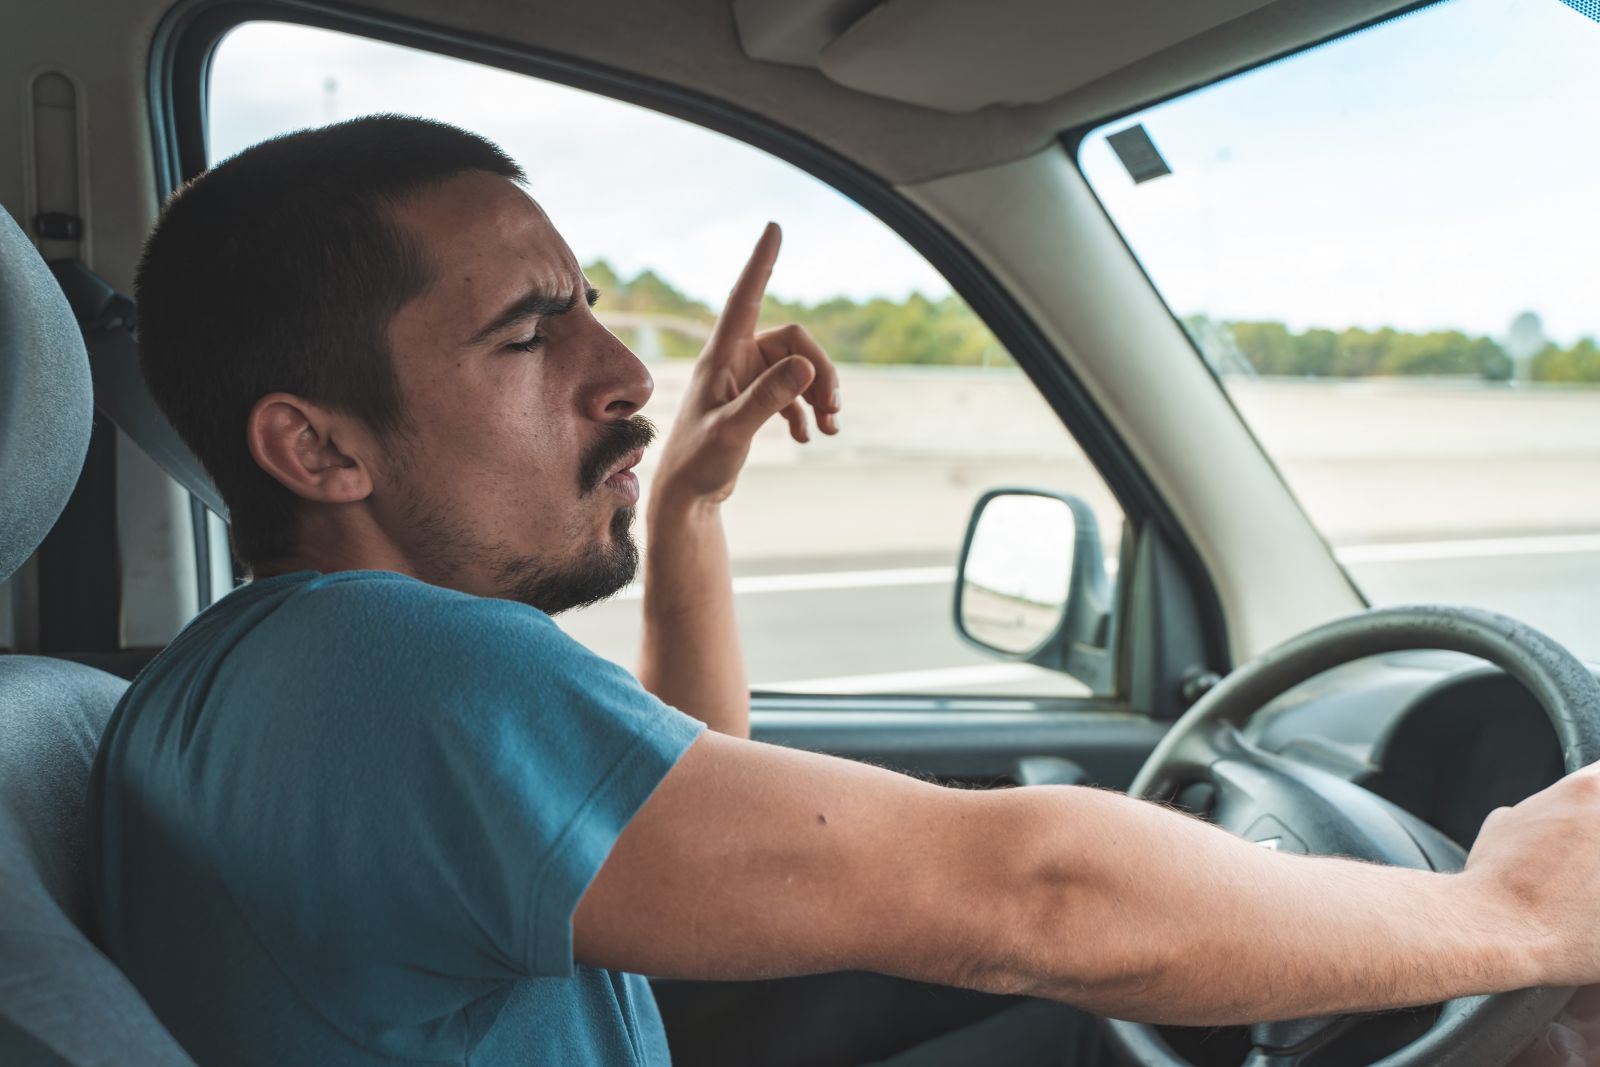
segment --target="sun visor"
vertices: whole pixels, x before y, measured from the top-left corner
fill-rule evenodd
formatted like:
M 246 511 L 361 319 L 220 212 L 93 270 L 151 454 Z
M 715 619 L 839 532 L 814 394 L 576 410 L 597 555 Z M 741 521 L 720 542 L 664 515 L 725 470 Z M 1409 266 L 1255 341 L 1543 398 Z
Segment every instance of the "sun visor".
M 879 4 L 881 0 L 733 0 L 733 13 L 741 47 L 747 56 L 760 61 L 817 68 L 820 53 L 864 15 Z
M 804 54 L 827 28 L 827 8 L 846 26 L 817 56 L 815 64 L 831 81 L 862 92 L 948 112 L 965 113 L 993 105 L 1020 105 L 1046 102 L 1199 34 L 1270 4 L 1271 0 L 1139 0 L 1056 2 L 1033 0 L 920 0 L 876 5 L 861 13 L 858 5 L 815 3 L 792 5 L 792 21 L 783 27 L 775 16 L 764 24 L 768 53 L 778 50 L 774 43 L 786 39 L 797 43 L 788 62 L 804 62 Z

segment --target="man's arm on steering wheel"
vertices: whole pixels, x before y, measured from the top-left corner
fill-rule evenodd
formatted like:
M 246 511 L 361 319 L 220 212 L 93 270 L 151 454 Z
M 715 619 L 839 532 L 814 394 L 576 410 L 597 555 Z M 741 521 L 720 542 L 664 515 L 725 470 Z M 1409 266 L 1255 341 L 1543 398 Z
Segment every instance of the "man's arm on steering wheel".
M 762 297 L 778 253 L 781 234 L 769 224 L 736 283 L 701 355 L 656 469 L 648 510 L 640 680 L 651 692 L 725 734 L 749 736 L 749 692 L 735 619 L 728 555 L 719 509 L 732 492 L 756 431 L 773 416 L 782 413 L 796 442 L 810 439 L 802 400 L 814 410 L 819 430 L 837 433 L 840 402 L 836 369 L 820 346 L 798 325 L 756 332 Z
M 797 327 L 755 334 L 762 293 L 777 254 L 779 234 L 769 226 L 729 297 L 661 457 L 652 496 L 641 679 L 651 690 L 722 732 L 702 735 L 627 827 L 573 918 L 577 959 L 585 963 L 666 977 L 749 978 L 858 968 L 985 990 L 1056 998 L 1116 1017 L 1164 1022 L 1220 1024 L 1395 1007 L 1542 984 L 1577 985 L 1600 979 L 1600 849 L 1576 849 L 1600 815 L 1600 771 L 1583 771 L 1487 823 L 1464 873 L 1441 874 L 1271 852 L 1171 810 L 1113 793 L 1073 787 L 953 791 L 873 767 L 748 741 L 748 699 L 718 509 L 732 489 L 757 428 L 781 412 L 797 441 L 807 437 L 803 399 L 827 433 L 837 430 L 837 376 L 822 350 Z
M 1066 1001 L 1102 1014 L 1146 1021 L 1213 1025 L 1395 1007 L 1544 984 L 1575 985 L 1600 981 L 1600 849 L 1576 848 L 1600 815 L 1600 769 L 1579 772 L 1488 821 L 1464 873 L 1441 874 L 1269 851 L 1169 808 L 1082 786 L 956 791 L 850 761 L 707 733 L 697 741 L 623 833 L 573 919 L 578 961 L 664 977 L 751 979 L 854 968 L 1001 993 L 1023 993 Z

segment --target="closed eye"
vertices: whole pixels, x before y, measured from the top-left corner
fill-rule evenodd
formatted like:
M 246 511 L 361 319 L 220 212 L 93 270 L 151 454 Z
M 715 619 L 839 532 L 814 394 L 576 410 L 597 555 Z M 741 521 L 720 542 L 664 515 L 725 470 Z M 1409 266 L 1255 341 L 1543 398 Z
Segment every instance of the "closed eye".
M 505 347 L 509 349 L 525 352 L 531 352 L 544 346 L 546 338 L 537 332 L 524 340 L 509 342 Z

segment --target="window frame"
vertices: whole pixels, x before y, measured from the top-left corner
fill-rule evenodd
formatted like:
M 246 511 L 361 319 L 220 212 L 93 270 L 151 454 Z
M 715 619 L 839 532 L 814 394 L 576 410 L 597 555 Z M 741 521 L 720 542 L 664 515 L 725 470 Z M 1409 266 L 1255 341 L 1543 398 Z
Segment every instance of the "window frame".
M 171 9 L 154 33 L 148 77 L 149 114 L 158 195 L 163 198 L 207 166 L 206 123 L 210 66 L 222 37 L 238 26 L 259 20 L 289 23 L 351 34 L 493 67 L 631 103 L 731 137 L 794 166 L 853 200 L 896 234 L 936 269 L 1002 344 L 1096 470 L 1124 513 L 1126 547 L 1152 531 L 1169 547 L 1198 606 L 1206 659 L 1220 670 L 1231 668 L 1224 615 L 1212 582 L 1193 544 L 1133 455 L 1052 344 L 976 257 L 943 227 L 884 180 L 807 135 L 708 95 L 638 74 L 530 46 L 513 44 L 430 23 L 313 0 L 185 0 Z M 1087 697 L 807 695 L 752 692 L 753 708 L 794 711 L 800 708 L 931 713 L 991 710 L 1145 715 L 1130 706 L 1132 652 L 1127 632 L 1130 581 L 1117 581 L 1114 692 Z M 1134 560 L 1125 548 L 1122 575 L 1127 576 Z

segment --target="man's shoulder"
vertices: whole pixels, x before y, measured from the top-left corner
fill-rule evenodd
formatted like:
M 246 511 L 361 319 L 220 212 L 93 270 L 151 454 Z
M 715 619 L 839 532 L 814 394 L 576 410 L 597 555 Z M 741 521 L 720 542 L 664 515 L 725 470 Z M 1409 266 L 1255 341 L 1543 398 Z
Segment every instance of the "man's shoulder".
M 420 635 L 433 642 L 458 633 L 475 640 L 492 641 L 506 633 L 524 640 L 532 636 L 556 637 L 562 634 L 547 614 L 522 603 L 476 595 L 430 584 L 406 575 L 385 571 L 349 571 L 291 576 L 297 580 L 276 592 L 272 613 L 285 629 L 338 629 L 344 638 L 383 637 L 392 641 Z
M 563 632 L 546 613 L 522 603 L 475 595 L 430 584 L 395 572 L 355 571 L 306 576 L 274 597 L 277 601 L 241 642 L 240 652 L 288 657 L 285 664 L 333 661 L 368 670 L 383 663 L 402 676 L 429 665 L 452 664 L 456 669 L 505 667 L 520 661 L 582 659 L 592 655 Z
M 423 610 L 452 607 L 460 611 L 507 611 L 548 620 L 545 614 L 521 604 L 477 595 L 433 584 L 400 572 L 377 570 L 352 570 L 331 572 L 303 572 L 264 579 L 259 585 L 284 582 L 283 590 L 291 599 L 324 606 L 334 605 L 373 610 Z M 247 593 L 251 585 L 239 589 L 235 595 Z
M 509 733 L 526 732 L 541 718 L 558 723 L 570 742 L 574 730 L 603 733 L 612 720 L 644 729 L 647 720 L 659 717 L 660 706 L 625 669 L 594 654 L 562 631 L 546 613 L 518 602 L 476 596 L 389 572 L 347 572 L 306 577 L 221 659 L 212 700 L 243 731 L 317 731 L 318 737 L 368 744 L 374 715 L 384 723 L 385 752 L 407 749 L 436 755 L 440 749 L 503 747 Z M 252 726 L 262 704 L 271 706 L 275 726 Z M 252 709 L 249 715 L 230 715 L 237 705 Z
M 329 573 L 305 572 L 268 577 L 246 584 L 207 610 L 145 671 L 134 688 L 143 692 L 184 685 L 199 677 L 215 680 L 230 692 L 247 692 L 266 700 L 277 694 L 293 699 L 308 691 L 355 690 L 366 696 L 427 696 L 429 691 L 471 681 L 476 689 L 492 688 L 497 678 L 512 684 L 518 674 L 590 670 L 597 658 L 565 634 L 544 612 L 520 603 L 477 596 L 429 584 L 395 572 L 350 571 Z
M 213 606 L 148 667 L 131 688 L 124 727 L 184 720 L 231 737 L 252 738 L 315 729 L 321 737 L 337 737 L 346 726 L 357 735 L 369 734 L 372 715 L 382 716 L 387 737 L 471 727 L 538 705 L 569 705 L 583 694 L 612 706 L 630 707 L 648 701 L 630 674 L 579 645 L 541 611 L 516 602 L 474 596 L 389 572 L 300 573 L 258 579 Z

